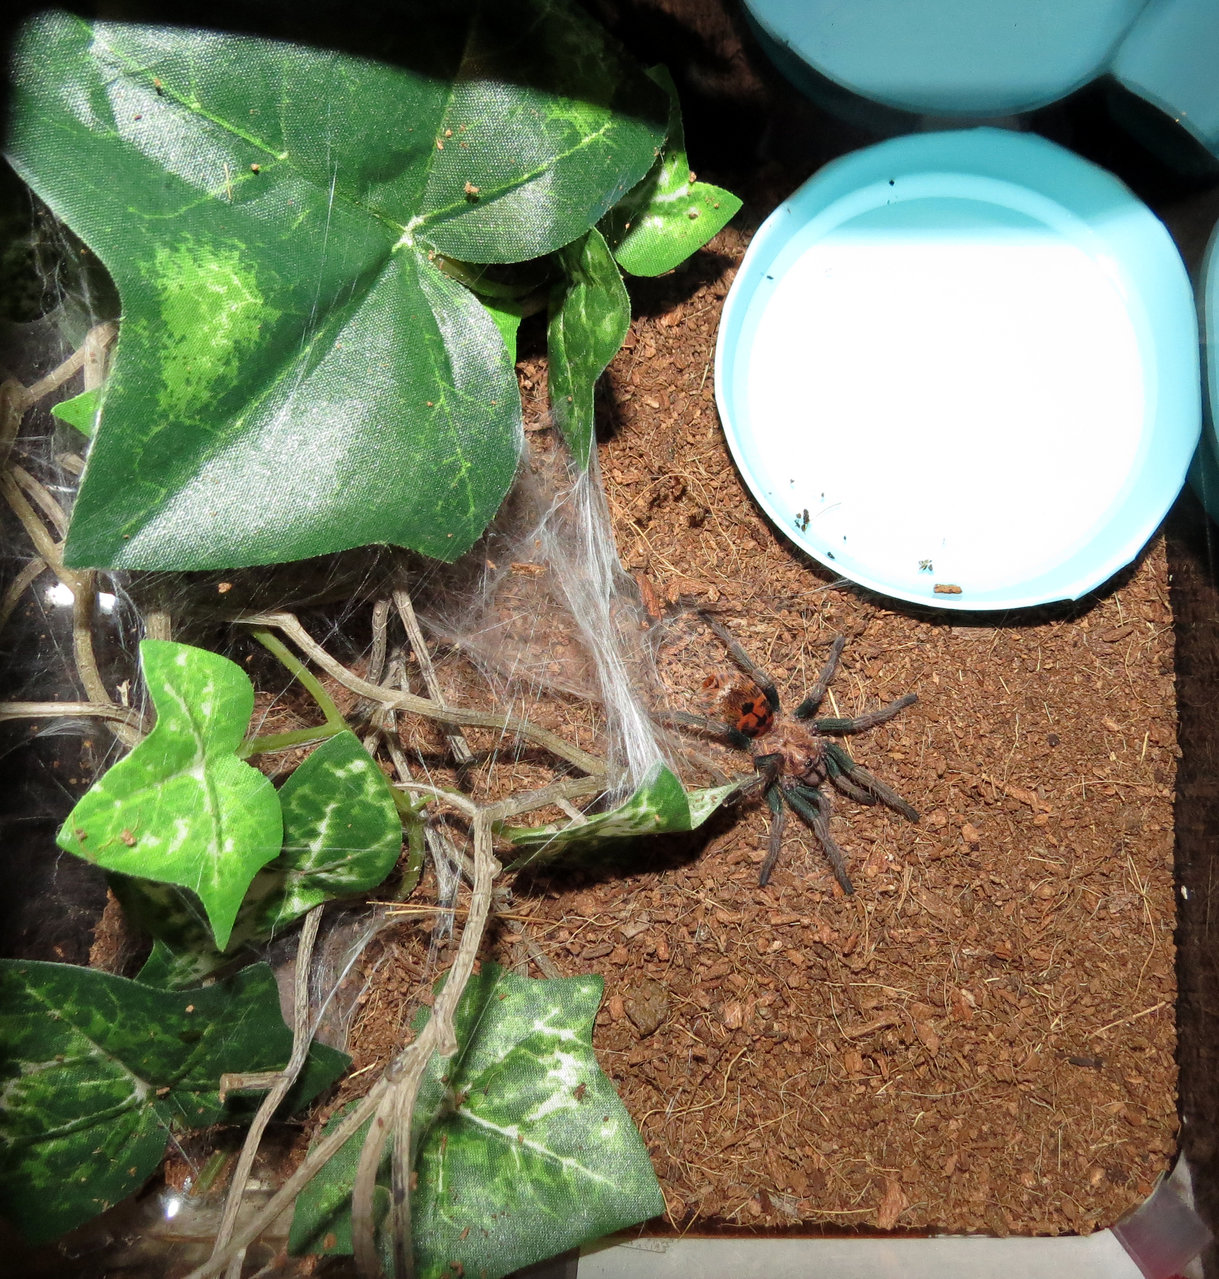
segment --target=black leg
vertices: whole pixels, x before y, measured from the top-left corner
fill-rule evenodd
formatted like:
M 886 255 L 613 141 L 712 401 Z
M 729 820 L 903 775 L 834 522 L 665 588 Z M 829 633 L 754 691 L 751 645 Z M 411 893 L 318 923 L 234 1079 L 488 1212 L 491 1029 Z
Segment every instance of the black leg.
M 699 730 L 711 736 L 721 738 L 734 748 L 747 752 L 751 752 L 751 740 L 732 725 L 706 717 L 682 712 L 661 709 L 655 712 L 655 717 L 659 722 L 670 725 L 679 725 Z
M 833 743 L 826 743 L 827 770 L 831 783 L 850 797 L 865 803 L 881 802 L 914 823 L 919 822 L 919 813 L 889 786 L 852 760 L 842 748 Z
M 771 784 L 765 792 L 765 796 L 772 815 L 768 851 L 759 872 L 759 886 L 765 886 L 768 882 L 781 851 L 784 830 L 786 819 L 786 810 L 783 805 L 779 786 Z
M 830 782 L 843 794 L 863 805 L 872 806 L 878 802 L 877 797 L 852 780 L 852 775 L 857 767 L 854 762 L 841 747 L 827 740 L 825 744 L 825 760 L 827 776 Z
M 811 788 L 789 785 L 782 788 L 783 796 L 796 814 L 808 824 L 820 843 L 830 863 L 837 881 L 847 895 L 853 894 L 854 889 L 846 869 L 845 856 L 834 840 L 829 828 L 830 810 L 828 795 Z
M 820 705 L 836 672 L 845 643 L 845 637 L 838 637 L 832 642 L 830 654 L 815 684 L 794 712 L 795 717 L 802 719 L 809 718 Z
M 699 615 L 710 629 L 722 642 L 732 658 L 753 681 L 763 693 L 772 711 L 776 712 L 780 709 L 777 691 L 769 675 L 755 664 L 729 630 L 709 614 L 700 610 Z
M 902 710 L 918 700 L 916 694 L 910 693 L 883 707 L 853 718 L 836 718 L 818 719 L 814 721 L 814 727 L 819 733 L 842 735 L 858 733 L 875 727 L 893 718 Z

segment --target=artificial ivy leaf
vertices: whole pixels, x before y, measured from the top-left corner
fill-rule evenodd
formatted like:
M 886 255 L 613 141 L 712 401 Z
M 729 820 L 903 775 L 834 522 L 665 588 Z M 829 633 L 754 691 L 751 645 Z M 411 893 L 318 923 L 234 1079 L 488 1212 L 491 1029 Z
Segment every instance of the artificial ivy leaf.
M 92 437 L 101 405 L 102 387 L 97 387 L 54 405 L 49 409 L 52 415 L 80 432 L 87 437 Z
M 246 1099 L 219 1100 L 220 1075 L 282 1068 L 291 1053 L 292 1035 L 281 1019 L 276 978 L 266 965 L 247 968 L 230 981 L 186 992 L 167 993 L 109 974 L 69 965 L 3 960 L 0 968 L 0 1211 L 34 1243 L 50 1241 L 133 1193 L 159 1164 L 171 1133 L 213 1125 L 250 1106 Z M 307 1081 L 293 1093 L 297 1106 L 338 1077 L 349 1061 L 343 1054 L 314 1045 Z
M 160 938 L 155 938 L 149 955 L 135 978 L 141 984 L 167 990 L 179 990 L 200 982 L 215 972 L 229 958 L 208 945 L 208 937 L 205 933 L 198 950 L 176 950 Z M 135 917 L 129 900 L 116 892 L 128 920 Z
M 663 136 L 663 96 L 584 14 L 555 0 L 470 0 L 438 7 L 415 0 L 398 13 L 381 46 L 403 57 L 402 67 L 280 41 L 188 29 L 93 22 L 61 13 L 43 14 L 24 28 L 14 59 L 10 155 L 21 176 L 95 251 L 118 283 L 124 315 L 116 359 L 64 552 L 70 565 L 189 569 L 284 562 L 371 543 L 394 543 L 452 561 L 477 539 L 513 480 L 523 437 L 514 369 L 490 317 L 468 291 L 435 267 L 437 253 L 472 262 L 513 262 L 552 252 L 583 233 L 645 173 Z
M 548 372 L 550 400 L 555 421 L 579 466 L 587 466 L 593 444 L 595 382 L 621 347 L 630 325 L 630 302 L 619 271 L 602 235 L 594 227 L 582 238 L 565 247 L 558 255 L 568 278 L 552 301 L 548 333 Z
M 318 746 L 278 790 L 283 814 L 284 845 L 282 854 L 261 873 L 250 892 L 263 903 L 255 911 L 255 935 L 269 937 L 323 901 L 360 894 L 379 885 L 395 866 L 402 846 L 402 827 L 388 782 L 354 733 L 345 730 Z
M 421 1084 L 415 1114 L 418 1186 L 411 1203 L 417 1273 L 424 1279 L 463 1273 L 492 1279 L 658 1214 L 665 1207 L 643 1141 L 592 1052 L 591 1035 L 604 984 L 598 976 L 533 981 L 487 963 L 468 983 L 455 1018 L 459 1050 L 452 1059 L 433 1058 Z M 350 1193 L 363 1132 L 352 1138 L 297 1200 L 289 1242 L 293 1251 L 351 1252 Z
M 226 947 L 238 908 L 257 870 L 278 855 L 283 840 L 280 807 L 271 781 L 237 757 L 253 707 L 253 686 L 238 665 L 216 654 L 169 641 L 145 640 L 139 645 L 143 676 L 158 717 L 153 730 L 123 759 L 114 765 L 78 802 L 58 835 L 59 846 L 108 870 L 187 888 L 200 899 L 219 949 Z
M 499 332 L 511 359 L 515 362 L 517 350 L 517 338 L 523 315 L 520 309 L 509 303 L 484 299 L 483 303 Z
M 674 773 L 662 763 L 657 763 L 634 793 L 617 808 L 594 816 L 579 824 L 530 828 L 504 828 L 498 832 L 526 853 L 512 864 L 515 868 L 560 857 L 574 846 L 594 846 L 608 840 L 674 832 L 686 832 L 697 828 L 724 802 L 739 791 L 743 783 L 735 782 L 724 786 L 687 791 Z
M 666 67 L 654 67 L 646 73 L 669 93 L 670 108 L 668 138 L 664 152 L 647 176 L 599 224 L 620 266 L 633 275 L 656 276 L 673 269 L 716 235 L 739 210 L 742 202 L 735 195 L 714 185 L 696 181 L 689 166 L 676 87 Z
M 245 945 L 265 941 L 323 901 L 359 894 L 380 885 L 396 864 L 402 843 L 402 827 L 388 783 L 354 733 L 345 730 L 316 747 L 277 792 L 283 815 L 283 848 L 278 857 L 255 875 L 238 912 L 225 947 L 218 949 L 192 895 L 169 885 L 116 876 L 110 883 L 128 918 L 158 941 L 139 976 L 140 981 L 170 989 L 189 984 L 233 962 Z

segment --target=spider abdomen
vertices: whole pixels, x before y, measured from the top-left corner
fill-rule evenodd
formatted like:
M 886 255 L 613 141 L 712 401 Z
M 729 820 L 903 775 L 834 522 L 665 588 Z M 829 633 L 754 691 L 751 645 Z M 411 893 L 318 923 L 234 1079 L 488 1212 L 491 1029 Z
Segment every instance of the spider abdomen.
M 751 682 L 745 684 L 731 683 L 714 674 L 704 681 L 704 689 L 721 689 L 717 702 L 717 711 L 724 717 L 725 721 L 746 737 L 755 738 L 765 735 L 774 726 L 775 718 L 774 710 L 764 690 Z

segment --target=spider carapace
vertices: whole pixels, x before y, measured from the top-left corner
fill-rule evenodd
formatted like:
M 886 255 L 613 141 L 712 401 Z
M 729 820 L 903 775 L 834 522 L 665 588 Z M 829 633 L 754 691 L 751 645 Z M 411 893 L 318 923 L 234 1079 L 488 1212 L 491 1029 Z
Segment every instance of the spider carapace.
M 719 690 L 716 718 L 666 711 L 664 719 L 705 731 L 752 755 L 758 778 L 750 785 L 761 788 L 773 816 L 768 850 L 758 880 L 766 885 L 781 850 L 786 812 L 790 808 L 811 830 L 822 847 L 845 894 L 854 892 L 843 853 L 830 833 L 831 802 L 824 783 L 862 804 L 881 803 L 915 823 L 919 820 L 917 811 L 882 781 L 855 762 L 833 737 L 861 733 L 889 720 L 918 699 L 911 693 L 875 710 L 853 718 L 814 718 L 836 671 L 845 641 L 837 637 L 818 680 L 790 718 L 782 714 L 778 693 L 771 678 L 756 665 L 724 625 L 702 611 L 700 615 L 747 677 L 744 683 L 728 682 L 712 675 L 703 683 L 706 690 Z M 756 748 L 765 737 L 765 752 Z

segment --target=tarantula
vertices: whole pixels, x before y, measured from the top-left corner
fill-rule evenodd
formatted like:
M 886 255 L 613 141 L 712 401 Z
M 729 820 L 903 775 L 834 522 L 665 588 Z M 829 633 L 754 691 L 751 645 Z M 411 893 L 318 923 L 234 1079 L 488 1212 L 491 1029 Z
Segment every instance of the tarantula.
M 778 693 L 771 678 L 754 663 L 729 630 L 708 614 L 698 613 L 751 682 L 744 685 L 730 684 L 721 694 L 719 705 L 731 719 L 723 720 L 671 711 L 662 713 L 666 721 L 691 726 L 720 738 L 752 755 L 758 776 L 746 789 L 761 788 L 773 816 L 768 851 L 759 873 L 759 884 L 766 885 L 780 853 L 786 817 L 784 804 L 806 823 L 820 843 L 845 894 L 854 893 L 843 853 L 830 833 L 831 803 L 824 782 L 862 804 L 882 803 L 914 823 L 920 819 L 917 811 L 890 787 L 856 763 L 831 737 L 863 732 L 886 722 L 918 699 L 909 693 L 885 706 L 853 718 L 813 718 L 836 671 L 846 640 L 835 638 L 828 659 L 814 687 L 795 710 L 791 720 L 781 715 Z M 774 734 L 774 749 L 758 754 L 754 742 Z M 704 687 L 723 687 L 718 679 L 711 676 Z

